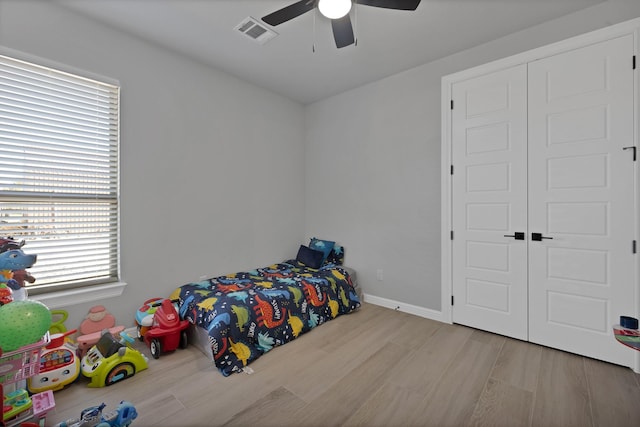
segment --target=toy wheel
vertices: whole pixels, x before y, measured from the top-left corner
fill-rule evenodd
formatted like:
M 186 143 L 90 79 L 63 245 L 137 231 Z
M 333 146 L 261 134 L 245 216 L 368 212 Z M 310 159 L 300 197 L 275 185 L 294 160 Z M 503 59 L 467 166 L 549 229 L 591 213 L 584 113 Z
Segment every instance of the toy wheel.
M 126 362 L 113 367 L 108 374 L 105 379 L 105 385 L 108 386 L 134 375 L 136 371 L 134 365 L 130 363 Z
M 181 333 L 180 337 L 179 346 L 182 350 L 183 349 L 187 348 L 188 344 L 188 338 L 186 330 L 183 330 Z
M 150 345 L 150 349 L 151 353 L 154 358 L 154 359 L 158 359 L 160 357 L 161 349 L 161 345 L 159 340 L 155 338 L 151 340 Z
M 137 336 L 138 340 L 142 342 L 144 339 L 141 329 L 142 328 L 139 324 L 137 327 Z

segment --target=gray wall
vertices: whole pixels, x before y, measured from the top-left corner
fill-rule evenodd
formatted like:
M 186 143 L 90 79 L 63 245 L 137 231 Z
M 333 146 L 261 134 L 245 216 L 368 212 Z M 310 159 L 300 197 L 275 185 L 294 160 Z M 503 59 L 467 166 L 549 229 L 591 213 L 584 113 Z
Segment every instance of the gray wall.
M 640 16 L 640 0 L 611 0 L 606 2 L 430 63 L 310 105 L 306 113 L 306 215 L 305 224 L 307 236 L 316 235 L 340 241 L 346 247 L 346 262 L 358 271 L 358 280 L 366 294 L 383 299 L 382 303 L 420 313 L 416 308 L 439 311 L 441 303 L 440 260 L 440 210 L 441 78 L 445 75 Z M 383 281 L 378 280 L 377 272 L 383 269 Z
M 303 108 L 297 103 L 100 24 L 46 2 L 0 0 L 0 45 L 119 80 L 122 88 L 121 99 L 121 222 L 122 277 L 128 284 L 121 298 L 101 301 L 122 324 L 132 325 L 136 307 L 149 297 L 166 296 L 177 286 L 205 275 L 230 273 L 292 258 L 303 238 L 304 181 Z M 70 313 L 67 327 L 77 327 L 92 303 L 67 308 Z

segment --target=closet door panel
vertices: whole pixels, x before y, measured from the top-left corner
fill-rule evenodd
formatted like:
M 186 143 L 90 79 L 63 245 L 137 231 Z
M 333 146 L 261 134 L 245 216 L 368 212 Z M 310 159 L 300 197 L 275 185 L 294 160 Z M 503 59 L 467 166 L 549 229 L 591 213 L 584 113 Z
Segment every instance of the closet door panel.
M 526 165 L 526 67 L 524 65 L 457 83 L 452 89 L 454 108 L 452 114 L 452 157 L 454 161 L 453 192 L 453 295 L 455 299 L 453 310 L 454 322 L 521 339 L 527 339 L 526 241 L 504 236 L 526 231 Z
M 633 37 L 628 35 L 529 63 L 528 109 L 529 113 L 528 163 L 529 173 L 529 233 L 540 233 L 544 239 L 537 241 L 529 240 L 529 341 L 616 363 L 630 367 L 633 355 L 613 339 L 611 328 L 624 313 L 634 313 L 634 261 L 631 249 L 634 218 L 634 166 L 631 152 L 622 149 L 633 143 L 633 74 L 631 63 L 633 52 Z

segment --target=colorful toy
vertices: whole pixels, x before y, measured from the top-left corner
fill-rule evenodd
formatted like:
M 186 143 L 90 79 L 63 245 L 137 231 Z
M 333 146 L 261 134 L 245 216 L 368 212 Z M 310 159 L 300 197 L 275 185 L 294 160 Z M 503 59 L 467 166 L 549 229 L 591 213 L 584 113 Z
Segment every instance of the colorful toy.
M 90 379 L 89 387 L 99 387 L 108 386 L 117 382 L 133 376 L 137 372 L 148 368 L 148 359 L 142 353 L 130 346 L 133 339 L 123 332 L 120 333 L 121 341 L 118 341 L 110 332 L 105 331 L 95 346 L 92 347 L 82 359 L 81 364 L 81 370 L 82 374 Z
M 167 352 L 174 351 L 178 346 L 183 349 L 187 347 L 188 341 L 186 330 L 189 326 L 188 320 L 181 320 L 172 300 L 164 299 L 154 314 L 152 326 L 148 329 L 144 335 L 144 340 L 150 347 L 151 354 L 155 359 L 159 359 L 161 352 Z
M 27 255 L 19 248 L 13 248 L 0 253 L 0 282 L 6 283 L 13 291 L 13 297 L 14 301 L 21 301 L 26 299 L 27 295 L 24 285 L 24 278 L 28 275 L 20 273 L 26 269 L 32 267 L 37 259 L 37 255 Z M 14 272 L 19 272 L 18 278 L 22 280 L 19 283 L 14 277 Z
M 53 393 L 49 391 L 35 394 L 30 397 L 20 384 L 36 373 L 39 367 L 39 358 L 43 349 L 50 341 L 48 332 L 39 341 L 22 347 L 16 350 L 5 353 L 0 348 L 0 394 L 4 395 L 3 404 L 3 416 L 0 420 L 0 425 L 4 425 L 2 421 L 7 421 L 7 425 L 12 426 L 20 425 L 25 427 L 29 424 L 27 420 L 36 421 L 42 425 L 47 412 L 55 407 Z M 3 392 L 5 384 L 10 386 L 9 394 L 5 396 Z
M 628 316 L 620 316 L 620 324 L 614 325 L 613 327 L 614 335 L 617 341 L 626 346 L 636 350 L 640 351 L 640 331 L 638 328 L 639 324 L 639 320 L 636 318 Z
M 5 395 L 3 401 L 3 420 L 6 421 L 16 417 L 22 413 L 28 410 L 32 407 L 32 401 L 27 391 L 23 389 L 16 389 L 16 390 Z
M 162 302 L 166 298 L 152 298 L 145 301 L 142 306 L 138 308 L 136 312 L 135 319 L 137 326 L 137 336 L 140 341 L 143 341 L 143 337 L 147 330 L 152 326 L 153 322 L 153 316 L 156 311 Z
M 101 337 L 104 330 L 108 330 L 113 335 L 117 336 L 124 330 L 124 326 L 115 326 L 115 317 L 108 312 L 105 307 L 101 305 L 91 307 L 88 314 L 79 327 L 81 335 L 76 338 L 78 345 L 79 356 L 82 358 L 86 353 L 89 348 L 97 343 Z
M 13 292 L 11 288 L 7 285 L 4 283 L 0 283 L 0 306 L 13 302 Z
M 34 343 L 40 340 L 48 330 L 51 323 L 51 314 L 49 310 L 43 303 L 33 300 L 26 300 L 24 301 L 15 301 L 9 304 L 0 306 L 0 340 L 0 347 L 5 351 L 12 351 L 29 344 Z
M 80 371 L 80 360 L 76 354 L 76 347 L 65 340 L 65 337 L 76 332 L 76 329 L 60 334 L 55 334 L 51 335 L 51 341 L 42 352 L 40 358 L 39 372 L 28 379 L 28 390 L 32 393 L 41 392 L 47 390 L 56 391 L 73 382 L 79 377 Z
M 64 324 L 68 317 L 68 312 L 64 310 L 50 310 L 52 317 L 52 322 L 49 329 L 50 334 L 52 335 L 65 332 L 68 330 Z
M 114 411 L 105 415 L 102 412 L 106 405 L 103 403 L 98 406 L 89 407 L 82 411 L 79 419 L 72 419 L 59 423 L 54 427 L 128 427 L 137 417 L 137 411 L 131 402 L 122 400 Z

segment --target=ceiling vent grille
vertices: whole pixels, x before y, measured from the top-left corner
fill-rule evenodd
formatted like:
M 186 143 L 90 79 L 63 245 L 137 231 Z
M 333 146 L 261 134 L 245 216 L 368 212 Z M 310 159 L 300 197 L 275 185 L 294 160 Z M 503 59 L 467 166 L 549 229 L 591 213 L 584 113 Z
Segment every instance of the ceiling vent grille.
M 239 24 L 233 29 L 239 31 L 247 37 L 259 43 L 260 44 L 264 44 L 278 35 L 278 34 L 264 25 L 260 23 L 255 19 L 251 17 L 247 17 Z

